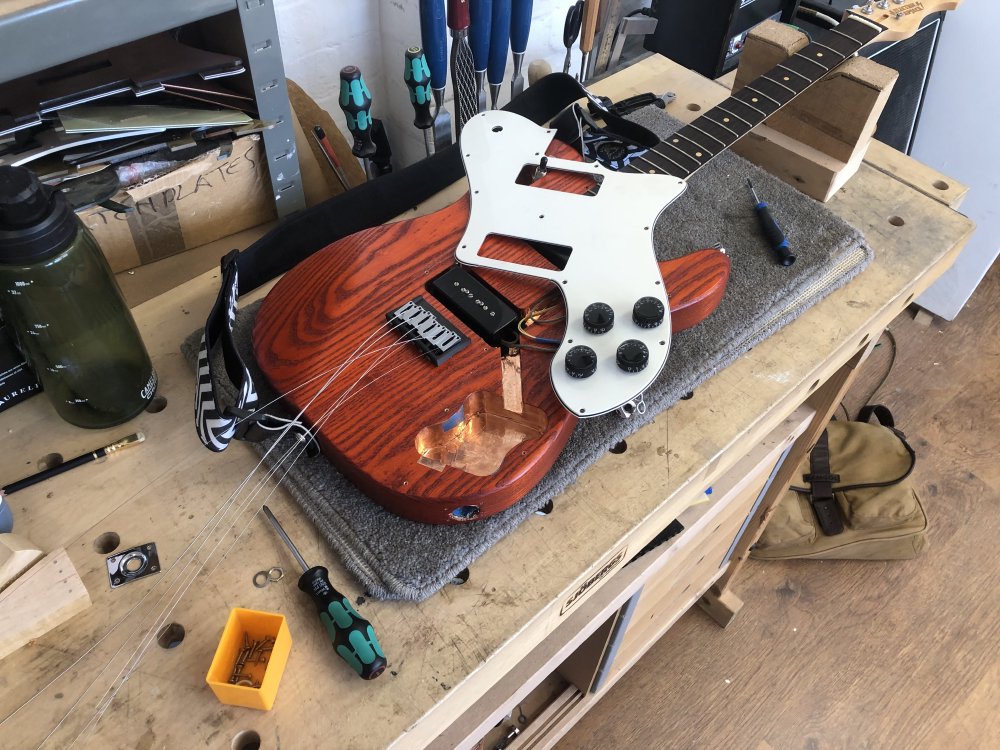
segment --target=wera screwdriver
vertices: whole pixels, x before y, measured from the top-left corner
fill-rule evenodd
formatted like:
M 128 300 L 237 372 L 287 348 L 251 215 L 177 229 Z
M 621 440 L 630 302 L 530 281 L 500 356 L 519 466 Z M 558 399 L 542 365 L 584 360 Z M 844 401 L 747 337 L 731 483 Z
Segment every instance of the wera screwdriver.
M 776 255 L 779 262 L 782 266 L 790 266 L 795 262 L 796 256 L 790 252 L 788 240 L 768 209 L 768 204 L 759 198 L 749 177 L 747 182 L 756 204 L 755 208 L 761 228 Z
M 269 521 L 290 550 L 304 571 L 298 582 L 298 587 L 312 598 L 336 652 L 346 662 L 364 679 L 375 679 L 386 669 L 387 662 L 372 625 L 355 611 L 346 597 L 335 589 L 330 582 L 327 569 L 321 566 L 309 567 L 295 546 L 268 507 L 264 504 L 263 511 Z

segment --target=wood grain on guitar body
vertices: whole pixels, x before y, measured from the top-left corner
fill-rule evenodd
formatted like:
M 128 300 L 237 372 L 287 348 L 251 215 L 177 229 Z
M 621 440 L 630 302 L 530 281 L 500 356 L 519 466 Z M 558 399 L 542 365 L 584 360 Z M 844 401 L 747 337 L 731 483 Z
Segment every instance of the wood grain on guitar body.
M 469 195 L 430 215 L 363 231 L 332 244 L 288 272 L 271 291 L 258 314 L 253 336 L 255 357 L 270 382 L 309 423 L 319 427 L 318 437 L 326 456 L 367 495 L 394 512 L 414 520 L 433 523 L 454 523 L 486 517 L 512 505 L 539 482 L 562 450 L 577 420 L 553 392 L 549 372 L 552 354 L 524 349 L 520 354 L 523 411 L 518 415 L 504 408 L 501 355 L 437 305 L 437 311 L 473 342 L 436 367 L 386 324 L 386 313 L 427 292 L 425 283 L 454 264 L 456 250 L 469 222 Z M 723 251 L 708 249 L 656 265 L 644 223 L 639 229 L 657 284 L 641 278 L 636 283 L 661 287 L 669 299 L 670 319 L 661 328 L 679 331 L 697 324 L 715 309 L 722 297 L 729 277 L 729 260 Z M 483 244 L 481 255 L 538 271 L 537 276 L 485 268 L 478 270 L 480 277 L 522 310 L 554 289 L 547 277 L 553 269 L 526 241 L 493 234 Z M 594 187 L 593 177 L 554 169 L 533 184 L 535 194 L 583 193 Z M 499 454 L 499 468 L 484 476 L 441 463 L 440 456 L 485 451 L 492 456 L 466 455 L 456 461 L 485 466 Z M 552 160 L 579 160 L 575 150 L 553 141 L 546 152 Z M 596 251 L 610 268 L 619 262 L 618 247 L 598 247 Z M 449 439 L 466 444 L 441 447 Z

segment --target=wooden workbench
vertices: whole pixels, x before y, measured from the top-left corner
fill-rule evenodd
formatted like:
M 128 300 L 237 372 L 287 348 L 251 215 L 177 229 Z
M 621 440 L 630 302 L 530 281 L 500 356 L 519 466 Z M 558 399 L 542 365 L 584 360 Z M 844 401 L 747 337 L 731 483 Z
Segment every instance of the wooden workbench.
M 366 602 L 359 609 L 374 625 L 389 656 L 389 670 L 372 684 L 358 680 L 331 652 L 311 605 L 295 586 L 295 563 L 258 515 L 227 516 L 228 535 L 215 534 L 198 559 L 207 563 L 201 575 L 182 565 L 189 544 L 258 461 L 243 444 L 217 455 L 202 448 L 192 427 L 193 375 L 178 349 L 181 339 L 203 322 L 218 287 L 218 273 L 207 273 L 134 310 L 158 371 L 165 408 L 105 433 L 84 432 L 59 422 L 44 399 L 36 398 L 0 415 L 0 477 L 20 477 L 54 449 L 70 457 L 138 428 L 148 435 L 146 444 L 100 466 L 80 468 L 11 497 L 17 530 L 47 551 L 64 545 L 88 590 L 94 606 L 7 657 L 0 667 L 0 736 L 6 749 L 43 747 L 73 747 L 128 748 L 252 747 L 256 735 L 262 748 L 468 747 L 538 687 L 557 696 L 512 747 L 548 747 L 683 611 L 698 601 L 722 623 L 740 607 L 728 583 L 760 521 L 759 498 L 765 508 L 789 477 L 787 467 L 772 471 L 783 451 L 805 451 L 883 327 L 949 266 L 973 228 L 954 208 L 964 188 L 877 143 L 861 170 L 828 205 L 862 231 L 877 253 L 868 270 L 701 387 L 693 400 L 679 403 L 628 440 L 625 453 L 607 455 L 556 500 L 553 514 L 529 520 L 474 564 L 469 584 L 447 588 L 421 604 Z M 204 683 L 206 671 L 231 606 L 283 612 L 294 643 L 274 708 L 266 713 L 220 705 Z M 725 97 L 725 90 L 656 56 L 594 87 L 615 97 L 652 90 L 677 92 L 671 112 L 688 119 Z M 185 637 L 175 649 L 153 645 L 98 723 L 87 728 L 104 693 L 171 594 L 188 587 L 166 621 L 183 625 Z M 111 592 L 96 540 L 111 531 L 120 537 L 122 548 L 155 540 L 164 571 Z M 280 488 L 268 500 L 308 560 L 327 565 L 338 587 L 358 594 L 354 583 Z M 625 563 L 677 516 L 686 532 L 626 568 Z M 254 572 L 275 565 L 286 568 L 285 580 L 261 589 L 251 584 Z

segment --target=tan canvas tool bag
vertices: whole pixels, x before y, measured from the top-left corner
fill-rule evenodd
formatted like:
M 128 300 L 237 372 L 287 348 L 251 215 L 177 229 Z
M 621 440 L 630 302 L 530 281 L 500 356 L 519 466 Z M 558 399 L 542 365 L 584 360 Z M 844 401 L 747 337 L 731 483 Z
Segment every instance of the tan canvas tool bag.
M 907 559 L 917 556 L 926 544 L 927 517 L 909 479 L 915 462 L 915 454 L 902 433 L 895 428 L 891 413 L 884 405 L 866 406 L 855 421 L 835 421 L 830 423 L 811 452 L 800 465 L 792 485 L 779 504 L 760 539 L 751 552 L 752 557 L 766 559 L 812 558 L 819 559 Z M 874 414 L 880 424 L 867 422 Z

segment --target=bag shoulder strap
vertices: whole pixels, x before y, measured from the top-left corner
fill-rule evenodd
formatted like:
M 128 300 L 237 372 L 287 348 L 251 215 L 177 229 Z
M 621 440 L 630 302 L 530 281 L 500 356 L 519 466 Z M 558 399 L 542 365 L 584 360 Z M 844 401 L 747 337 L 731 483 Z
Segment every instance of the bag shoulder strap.
M 811 505 L 821 529 L 826 536 L 833 536 L 844 532 L 844 526 L 839 507 L 834 497 L 833 484 L 840 482 L 840 476 L 831 472 L 828 430 L 824 430 L 810 453 L 810 472 L 802 478 L 810 484 L 809 495 Z

